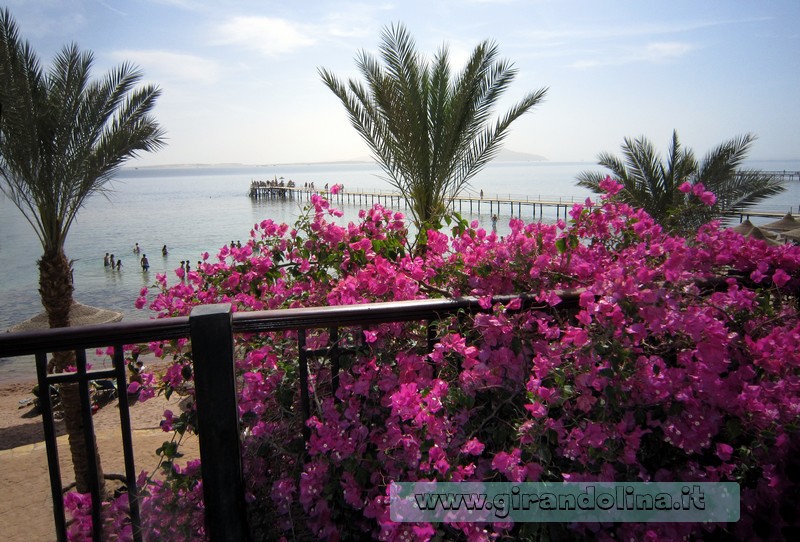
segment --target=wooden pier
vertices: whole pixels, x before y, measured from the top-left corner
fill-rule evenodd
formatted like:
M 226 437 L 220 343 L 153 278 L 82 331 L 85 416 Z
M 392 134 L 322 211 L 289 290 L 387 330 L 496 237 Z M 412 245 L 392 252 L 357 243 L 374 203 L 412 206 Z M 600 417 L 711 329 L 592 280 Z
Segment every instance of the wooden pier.
M 567 218 L 569 211 L 575 203 L 584 201 L 586 197 L 544 198 L 528 198 L 494 195 L 461 196 L 453 200 L 452 209 L 460 213 L 479 214 L 488 212 L 490 216 L 494 214 L 514 217 L 539 218 L 543 217 L 546 209 L 555 209 L 556 218 Z M 324 195 L 330 203 L 368 207 L 377 203 L 394 210 L 407 209 L 407 202 L 399 192 L 376 190 L 340 190 L 334 193 L 327 189 L 293 186 L 265 186 L 254 182 L 249 190 L 252 199 L 309 201 L 314 194 Z
M 575 203 L 584 203 L 586 196 L 572 196 L 560 197 L 548 196 L 531 197 L 515 195 L 484 194 L 479 195 L 466 195 L 455 198 L 452 202 L 452 209 L 461 214 L 478 215 L 488 212 L 490 216 L 498 215 L 529 219 L 542 219 L 548 210 L 548 218 L 552 218 L 554 209 L 556 218 L 568 219 L 569 211 Z M 398 192 L 381 190 L 347 189 L 341 188 L 334 194 L 327 185 L 317 189 L 312 182 L 301 187 L 292 182 L 274 181 L 252 181 L 250 189 L 250 197 L 254 199 L 310 201 L 312 194 L 324 195 L 332 204 L 369 207 L 377 203 L 389 209 L 399 210 L 408 208 L 405 198 Z M 792 208 L 780 211 L 771 211 L 754 209 L 730 212 L 729 216 L 740 221 L 750 217 L 779 218 Z M 800 171 L 762 171 L 761 173 L 785 182 L 800 181 Z M 599 202 L 599 195 L 591 195 L 592 201 Z
M 785 182 L 800 181 L 800 171 L 790 171 L 785 170 L 781 171 L 761 171 L 760 174 L 771 177 L 773 180 L 777 180 Z

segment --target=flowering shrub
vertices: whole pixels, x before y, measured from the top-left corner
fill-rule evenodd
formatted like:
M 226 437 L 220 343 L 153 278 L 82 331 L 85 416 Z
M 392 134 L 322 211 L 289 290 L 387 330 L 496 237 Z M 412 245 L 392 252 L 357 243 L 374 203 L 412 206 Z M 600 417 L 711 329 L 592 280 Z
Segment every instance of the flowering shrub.
M 800 397 L 800 324 L 797 293 L 800 286 L 800 247 L 769 245 L 708 223 L 691 239 L 667 235 L 645 212 L 608 200 L 574 206 L 569 224 L 510 222 L 511 233 L 501 238 L 458 219 L 450 234 L 429 230 L 423 255 L 409 249 L 403 217 L 379 206 L 361 212 L 358 224 L 336 225 L 326 199 L 314 196 L 309 212 L 292 228 L 267 220 L 255 226 L 242 249 L 227 247 L 173 284 L 160 275 L 154 294 L 143 290 L 138 306 L 148 305 L 161 316 L 186 315 L 197 304 L 231 302 L 237 311 L 469 295 L 480 297 L 484 312 L 442 320 L 433 352 L 425 350 L 427 331 L 421 324 L 387 324 L 365 329 L 341 329 L 337 344 L 345 350 L 335 393 L 327 362 L 313 361 L 309 386 L 312 409 L 307 447 L 303 441 L 298 386 L 296 333 L 271 333 L 236 337 L 246 477 L 253 530 L 265 539 L 287 538 L 397 540 L 535 538 L 670 540 L 685 536 L 775 539 L 798 521 L 794 510 L 798 492 Z M 417 481 L 735 481 L 741 484 L 741 520 L 735 524 L 395 524 L 389 519 L 388 484 Z M 165 481 L 148 483 L 142 510 L 168 511 L 169 540 L 203 539 L 199 474 L 194 466 L 184 471 L 168 467 Z M 183 342 L 149 346 L 175 360 L 158 385 L 163 393 L 192 394 L 191 346 Z M 176 416 L 168 412 L 163 427 L 193 431 L 192 410 Z M 562 310 L 556 290 L 579 289 L 578 309 Z M 538 301 L 530 308 L 518 299 L 504 305 L 492 299 L 501 294 L 529 294 Z M 308 334 L 307 348 L 322 348 L 332 339 L 327 330 Z M 703 187 L 684 187 L 711 203 Z M 603 188 L 612 194 L 619 186 L 607 178 Z

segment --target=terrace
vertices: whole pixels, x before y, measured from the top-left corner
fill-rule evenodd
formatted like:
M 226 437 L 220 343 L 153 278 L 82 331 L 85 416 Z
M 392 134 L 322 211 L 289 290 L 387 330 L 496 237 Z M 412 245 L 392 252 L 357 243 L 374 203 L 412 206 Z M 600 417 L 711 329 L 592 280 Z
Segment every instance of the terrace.
M 54 384 L 79 386 L 84 427 L 89 428 L 86 438 L 90 469 L 94 465 L 93 426 L 89 383 L 99 379 L 113 379 L 119 391 L 127 388 L 127 376 L 123 345 L 190 338 L 192 345 L 198 420 L 199 448 L 202 464 L 207 533 L 213 542 L 247 540 L 249 536 L 245 507 L 234 366 L 234 334 L 246 334 L 297 331 L 302 418 L 308 420 L 311 410 L 308 391 L 310 356 L 321 356 L 330 360 L 331 389 L 336 390 L 339 371 L 339 358 L 345 351 L 338 341 L 340 330 L 397 322 L 417 322 L 425 333 L 429 351 L 437 340 L 435 322 L 456 315 L 481 311 L 476 298 L 461 298 L 446 300 L 420 300 L 341 306 L 232 313 L 230 305 L 208 305 L 196 307 L 189 317 L 166 318 L 134 323 L 121 323 L 14 333 L 0 335 L 0 357 L 35 355 L 40 390 Z M 64 488 L 52 406 L 48 394 L 40 394 L 56 537 L 60 541 L 67 541 L 67 524 L 62 496 Z M 124 477 L 128 493 L 135 540 L 142 540 L 136 480 L 141 465 L 135 465 L 127 394 L 120 393 L 119 413 L 125 470 Z M 75 373 L 47 374 L 48 352 L 75 350 L 78 368 Z M 114 347 L 113 366 L 107 369 L 87 370 L 87 349 Z M 308 349 L 305 344 L 306 332 L 319 329 L 328 330 L 331 342 L 324 348 Z M 94 525 L 100 524 L 101 502 L 96 473 L 90 473 Z M 562 299 L 559 309 L 568 311 L 578 306 L 578 293 L 558 291 Z M 521 298 L 528 308 L 553 311 L 548 305 L 536 306 L 531 298 Z M 497 297 L 494 301 L 507 303 L 514 297 Z M 102 533 L 96 528 L 92 540 L 101 540 Z M 302 437 L 307 441 L 309 435 L 306 427 Z

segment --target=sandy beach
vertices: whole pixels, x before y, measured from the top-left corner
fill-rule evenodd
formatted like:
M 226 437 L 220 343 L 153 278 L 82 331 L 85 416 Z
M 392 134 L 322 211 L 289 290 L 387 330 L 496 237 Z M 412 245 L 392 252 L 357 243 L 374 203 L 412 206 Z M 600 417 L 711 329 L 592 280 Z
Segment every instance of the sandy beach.
M 0 530 L 3 542 L 47 542 L 55 540 L 48 470 L 41 418 L 31 401 L 34 382 L 15 381 L 0 384 Z M 153 471 L 159 463 L 154 451 L 165 441 L 170 440 L 172 434 L 164 433 L 159 426 L 162 412 L 168 408 L 177 412 L 179 399 L 174 397 L 168 401 L 161 397 L 156 397 L 148 401 L 133 403 L 130 408 L 133 433 L 136 471 Z M 99 410 L 93 418 L 103 468 L 106 474 L 120 474 L 124 472 L 118 408 L 116 399 Z M 58 444 L 63 484 L 70 484 L 74 479 L 63 422 L 57 422 Z M 185 439 L 181 451 L 187 454 L 181 462 L 198 457 L 196 436 Z

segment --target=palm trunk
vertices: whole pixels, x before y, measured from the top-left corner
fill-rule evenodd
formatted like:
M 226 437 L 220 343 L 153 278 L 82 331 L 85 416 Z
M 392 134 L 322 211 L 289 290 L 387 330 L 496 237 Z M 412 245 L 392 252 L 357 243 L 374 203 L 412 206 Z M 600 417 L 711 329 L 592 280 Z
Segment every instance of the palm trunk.
M 73 299 L 72 267 L 61 249 L 46 250 L 38 263 L 40 275 L 40 292 L 42 303 L 47 312 L 50 328 L 70 327 L 69 314 Z M 80 398 L 77 384 L 61 384 L 61 401 L 74 471 L 77 491 L 81 493 L 89 493 L 89 479 L 88 456 L 84 438 L 84 428 L 80 408 Z M 62 372 L 68 367 L 75 365 L 75 353 L 71 352 L 54 352 L 53 357 L 54 372 Z M 104 479 L 96 442 L 94 444 L 97 460 L 98 481 L 102 494 L 104 489 Z

